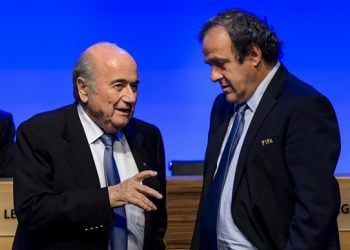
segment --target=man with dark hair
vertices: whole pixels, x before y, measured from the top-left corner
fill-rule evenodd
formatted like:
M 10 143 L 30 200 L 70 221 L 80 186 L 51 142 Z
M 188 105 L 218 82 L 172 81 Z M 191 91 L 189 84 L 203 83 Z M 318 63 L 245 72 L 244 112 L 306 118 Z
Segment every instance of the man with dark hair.
M 133 117 L 138 91 L 138 72 L 136 63 L 130 54 L 114 44 L 104 42 L 95 44 L 88 48 L 79 59 L 73 73 L 75 104 L 37 115 L 20 125 L 17 132 L 18 157 L 16 164 L 14 179 L 14 199 L 15 209 L 18 220 L 18 226 L 14 242 L 14 249 L 37 249 L 112 250 L 153 250 L 166 248 L 163 239 L 167 224 L 165 174 L 165 160 L 163 142 L 159 128 Z
M 332 249 L 339 249 L 337 218 L 340 200 L 338 184 L 334 176 L 334 172 L 340 152 L 340 136 L 335 112 L 328 99 L 312 87 L 292 75 L 279 60 L 281 52 L 281 42 L 266 22 L 254 15 L 243 10 L 233 9 L 221 13 L 207 22 L 200 31 L 200 39 L 205 60 L 211 67 L 211 81 L 219 83 L 223 93 L 216 98 L 212 108 L 205 162 L 202 194 L 191 249 L 219 249 L 305 249 L 309 250 Z

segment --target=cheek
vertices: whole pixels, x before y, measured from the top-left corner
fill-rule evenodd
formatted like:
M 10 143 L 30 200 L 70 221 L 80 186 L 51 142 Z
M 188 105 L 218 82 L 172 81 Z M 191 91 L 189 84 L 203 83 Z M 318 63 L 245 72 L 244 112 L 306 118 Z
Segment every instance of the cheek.
M 115 102 L 111 100 L 107 99 L 102 99 L 102 98 L 100 99 L 95 101 L 94 106 L 95 110 L 96 110 L 100 113 L 102 113 L 105 118 L 105 119 L 109 120 L 114 116 L 115 110 Z
M 246 76 L 240 72 L 239 73 L 239 68 L 238 71 L 234 72 L 230 74 L 230 79 L 229 79 L 232 85 L 234 85 L 235 88 L 237 92 L 241 92 L 245 90 L 246 84 L 247 76 Z
M 101 101 L 101 103 L 102 101 L 105 107 L 103 108 L 108 109 L 113 109 L 117 106 L 120 101 L 120 96 L 118 95 L 113 95 L 109 94 L 111 95 L 105 95 Z

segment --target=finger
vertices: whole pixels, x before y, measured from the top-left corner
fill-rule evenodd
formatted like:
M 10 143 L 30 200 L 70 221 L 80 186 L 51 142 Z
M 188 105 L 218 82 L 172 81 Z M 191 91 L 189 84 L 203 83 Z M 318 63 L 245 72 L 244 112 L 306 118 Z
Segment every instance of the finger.
M 129 202 L 129 204 L 133 204 L 147 211 L 157 210 L 157 208 L 154 204 L 153 202 L 152 202 L 145 196 L 140 193 L 136 193 L 135 195 L 130 197 Z
M 156 210 L 157 208 L 145 195 L 151 196 L 156 198 L 160 198 L 163 196 L 156 191 L 146 186 L 144 186 L 138 183 L 132 182 L 130 183 L 134 183 L 131 189 L 124 187 L 129 185 L 125 185 L 127 181 L 123 182 L 125 183 L 120 183 L 116 185 L 108 187 L 109 195 L 110 199 L 110 203 L 112 207 L 117 207 L 128 204 L 132 204 L 137 206 L 147 211 Z
M 141 182 L 145 179 L 151 177 L 153 177 L 157 175 L 157 172 L 152 170 L 147 170 L 143 171 L 137 174 L 133 177 L 137 182 Z
M 157 208 L 153 202 L 149 200 L 146 196 L 142 195 L 141 195 L 138 200 L 142 205 L 145 205 L 145 210 L 149 211 L 156 210 L 157 210 Z
M 143 194 L 144 195 L 153 197 L 158 199 L 162 199 L 163 197 L 163 195 L 154 189 L 149 187 L 145 185 L 140 185 L 137 187 L 137 191 Z

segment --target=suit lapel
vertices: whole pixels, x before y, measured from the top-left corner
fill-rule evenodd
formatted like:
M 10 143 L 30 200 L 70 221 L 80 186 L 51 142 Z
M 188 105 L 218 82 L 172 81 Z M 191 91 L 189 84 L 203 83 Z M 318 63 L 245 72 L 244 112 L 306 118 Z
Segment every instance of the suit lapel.
M 66 125 L 63 137 L 67 142 L 67 147 L 65 151 L 65 156 L 75 176 L 77 181 L 81 188 L 95 188 L 100 187 L 99 179 L 98 176 L 91 151 L 85 134 L 81 123 L 78 114 L 77 110 L 76 105 L 72 105 L 67 109 L 66 116 Z
M 150 165 L 150 161 L 148 158 L 149 153 L 148 153 L 144 146 L 145 140 L 144 136 L 140 132 L 136 127 L 136 121 L 133 117 L 129 122 L 127 126 L 122 130 L 125 135 L 127 140 L 131 151 L 137 166 L 139 172 L 146 170 L 152 170 L 152 166 Z M 150 231 L 154 230 L 152 224 L 152 217 L 150 212 L 145 212 L 145 237 Z M 157 184 L 156 178 L 147 178 L 142 183 L 146 185 L 159 191 L 159 184 Z M 148 242 L 149 238 L 145 238 L 144 243 Z
M 281 92 L 287 75 L 287 71 L 282 64 L 271 81 L 263 96 L 251 122 L 243 143 L 240 153 L 235 176 L 233 191 L 233 198 L 234 198 L 241 180 L 249 153 L 251 147 L 253 143 L 256 139 L 256 137 L 266 117 L 270 112 L 276 103 L 277 101 L 276 99 Z
M 207 163 L 204 183 L 211 183 L 217 166 L 217 163 L 221 148 L 224 139 L 226 134 L 230 119 L 233 114 L 232 104 L 230 104 L 224 101 L 222 106 L 220 106 L 218 111 L 220 114 L 218 118 L 213 122 L 218 122 L 219 126 L 215 130 L 215 124 L 213 127 L 213 131 L 210 131 L 209 140 L 210 140 L 208 144 L 209 148 L 207 150 L 207 156 L 208 158 Z M 221 97 L 225 98 L 224 96 Z
M 147 155 L 147 153 L 143 146 L 144 140 L 144 139 L 143 135 L 139 132 L 137 130 L 135 126 L 135 120 L 131 119 L 129 123 L 123 130 L 124 133 L 127 139 L 129 146 L 131 150 L 138 169 L 139 171 L 140 172 L 144 170 L 150 170 L 152 169 L 148 162 L 146 161 Z
M 140 129 L 142 129 L 142 124 L 137 124 L 137 119 L 132 118 L 127 126 L 123 130 L 126 137 L 133 156 L 137 166 L 139 172 L 146 170 L 154 170 L 155 166 L 151 165 L 154 164 L 154 159 L 151 159 L 151 152 L 147 151 L 147 145 L 154 144 L 150 141 L 149 141 L 151 137 L 146 140 Z M 146 178 L 142 183 L 153 188 L 157 190 L 160 190 L 159 184 L 156 178 Z M 155 150 L 154 148 L 150 150 Z

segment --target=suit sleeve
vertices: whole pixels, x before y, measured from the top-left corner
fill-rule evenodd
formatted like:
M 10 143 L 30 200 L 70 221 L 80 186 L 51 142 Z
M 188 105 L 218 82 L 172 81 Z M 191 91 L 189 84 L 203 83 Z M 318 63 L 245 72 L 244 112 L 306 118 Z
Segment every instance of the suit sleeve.
M 200 217 L 202 204 L 202 200 L 206 192 L 207 187 L 210 182 L 210 178 L 209 178 L 207 165 L 208 157 L 211 153 L 208 148 L 210 144 L 210 139 L 212 135 L 214 130 L 221 125 L 222 119 L 218 118 L 218 110 L 222 109 L 222 104 L 225 98 L 224 94 L 219 94 L 216 98 L 213 104 L 210 114 L 210 121 L 208 135 L 208 139 L 207 137 L 208 142 L 205 155 L 204 168 L 203 179 L 203 183 L 197 213 L 195 224 L 192 237 L 190 249 L 193 250 L 197 250 L 201 248 L 201 239 L 200 232 L 201 222 Z
M 167 227 L 167 221 L 166 200 L 167 200 L 166 193 L 167 195 L 166 189 L 165 158 L 165 154 L 163 141 L 159 130 L 158 129 L 157 151 L 158 159 L 157 159 L 159 167 L 158 172 L 158 177 L 160 181 L 161 185 L 160 189 L 163 196 L 163 197 L 159 202 L 157 208 L 158 225 L 157 228 L 158 232 L 157 233 L 158 249 L 165 249 L 164 238 Z
M 8 113 L 3 113 L 5 114 L 0 113 L 0 177 L 12 177 L 13 175 L 13 169 L 11 164 L 13 163 L 14 153 L 14 146 L 15 126 L 13 120 L 12 115 Z
M 41 129 L 27 122 L 25 125 L 19 127 L 17 134 L 17 151 L 18 155 L 15 166 L 14 187 L 14 202 L 16 214 L 20 224 L 26 231 L 34 232 L 39 236 L 41 231 L 47 235 L 52 235 L 56 233 L 66 235 L 73 233 L 83 233 L 87 231 L 105 231 L 112 225 L 112 217 L 109 205 L 108 193 L 106 189 L 100 188 L 84 190 L 76 184 L 76 181 L 71 181 L 73 176 L 66 172 L 61 172 L 62 178 L 57 181 L 58 171 L 66 171 L 59 168 L 65 161 L 64 159 L 58 164 L 53 162 L 53 150 L 60 147 L 59 142 L 49 144 L 47 140 L 53 140 L 39 131 Z M 57 158 L 65 158 L 63 156 Z
M 338 214 L 340 202 L 339 189 L 334 173 L 340 151 L 340 139 L 339 130 L 335 113 L 331 105 L 327 99 L 321 96 L 311 97 L 293 113 L 289 125 L 285 150 L 286 159 L 289 171 L 292 179 L 292 183 L 295 195 L 295 201 L 294 214 L 289 229 L 289 238 L 287 244 L 287 249 L 327 249 L 334 234 L 338 234 L 336 220 Z

